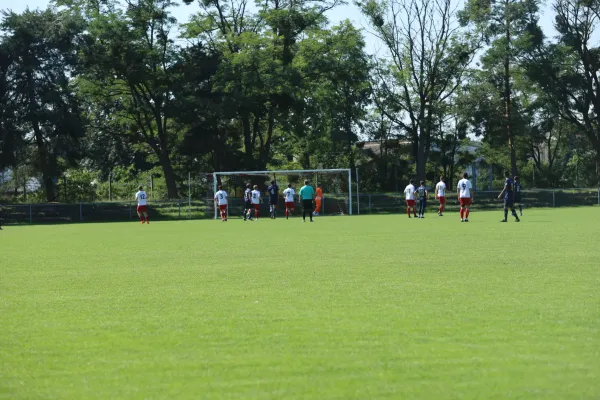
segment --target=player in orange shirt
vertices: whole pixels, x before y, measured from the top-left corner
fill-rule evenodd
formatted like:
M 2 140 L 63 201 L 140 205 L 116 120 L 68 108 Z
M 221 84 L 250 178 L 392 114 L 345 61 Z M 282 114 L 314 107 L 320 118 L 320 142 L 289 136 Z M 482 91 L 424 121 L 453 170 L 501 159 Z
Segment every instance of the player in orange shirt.
M 323 199 L 323 193 L 321 184 L 318 184 L 317 186 L 315 199 L 316 205 L 315 211 L 314 211 L 313 215 L 318 216 L 320 213 L 321 208 Z

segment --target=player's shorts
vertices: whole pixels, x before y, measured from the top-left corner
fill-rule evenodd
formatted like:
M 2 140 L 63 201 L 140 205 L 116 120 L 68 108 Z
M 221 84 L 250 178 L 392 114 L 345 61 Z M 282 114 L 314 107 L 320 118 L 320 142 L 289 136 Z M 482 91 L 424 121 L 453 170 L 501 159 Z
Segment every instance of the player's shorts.
M 222 211 L 226 211 L 227 209 L 227 205 L 219 205 L 219 209 Z
M 504 201 L 504 208 L 509 208 L 514 207 L 514 201 L 513 199 L 509 199 L 505 198 Z
M 270 197 L 269 200 L 269 205 L 275 205 L 275 207 L 278 203 L 278 198 L 276 197 Z
M 260 204 L 253 204 L 253 208 L 258 211 L 259 209 L 260 211 Z
M 139 213 L 143 213 L 147 212 L 147 205 L 138 205 L 137 208 L 137 212 Z
M 292 211 L 295 207 L 295 203 L 293 202 L 285 202 L 285 205 L 286 209 L 292 209 Z
M 416 200 L 412 199 L 414 200 L 406 200 L 406 205 L 410 207 L 415 206 L 416 202 Z
M 306 200 L 302 200 L 303 208 L 306 211 L 312 211 L 313 205 L 313 201 L 310 199 Z
M 244 209 L 245 208 L 247 210 L 253 208 L 252 205 L 251 201 L 245 201 Z
M 463 207 L 469 206 L 473 203 L 472 202 L 471 198 L 460 198 L 460 205 Z
M 437 199 L 439 199 L 439 203 L 442 205 L 445 205 L 446 203 L 446 198 L 443 196 L 441 196 Z
M 521 203 L 521 195 L 515 195 L 514 198 L 514 203 Z

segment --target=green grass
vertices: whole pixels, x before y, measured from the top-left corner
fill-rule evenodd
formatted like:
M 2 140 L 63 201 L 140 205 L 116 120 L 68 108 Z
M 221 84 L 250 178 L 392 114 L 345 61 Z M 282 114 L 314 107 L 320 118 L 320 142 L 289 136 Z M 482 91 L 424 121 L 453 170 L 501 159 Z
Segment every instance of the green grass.
M 600 251 L 598 246 L 600 207 L 552 210 L 526 210 L 522 223 L 499 224 L 500 212 L 473 212 L 469 224 L 460 224 L 456 212 L 440 218 L 430 213 L 426 220 L 409 220 L 402 215 L 322 218 L 313 224 L 267 218 L 257 223 L 202 221 L 156 222 L 147 227 L 134 223 L 87 224 L 7 227 L 0 235 L 0 399 L 151 399 L 168 398 L 251 399 L 600 399 Z

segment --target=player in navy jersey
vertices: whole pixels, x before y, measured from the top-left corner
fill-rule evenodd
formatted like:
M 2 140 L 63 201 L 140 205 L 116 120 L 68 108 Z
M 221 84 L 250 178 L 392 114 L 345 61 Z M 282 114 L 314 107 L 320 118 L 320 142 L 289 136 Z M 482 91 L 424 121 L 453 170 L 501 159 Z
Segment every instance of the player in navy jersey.
M 514 179 L 514 201 L 515 205 L 518 205 L 519 212 L 521 217 L 523 215 L 522 210 L 522 209 L 521 186 L 519 178 L 519 176 L 515 176 Z
M 269 205 L 271 217 L 271 219 L 275 219 L 276 217 L 276 211 L 278 200 L 279 192 L 279 188 L 275 180 L 272 180 L 270 185 L 267 190 L 267 191 L 269 195 Z
M 252 192 L 251 185 L 249 182 L 247 185 L 246 183 L 246 188 L 244 194 L 244 213 L 243 218 L 245 222 L 248 218 L 248 220 L 252 220 L 252 216 L 251 215 L 253 208 L 251 200 L 252 200 Z
M 516 213 L 514 206 L 514 183 L 510 176 L 510 172 L 506 170 L 505 175 L 505 182 L 504 187 L 498 198 L 504 197 L 504 219 L 500 222 L 507 222 L 508 211 L 510 207 L 511 214 L 515 217 L 516 222 L 520 222 L 520 220 Z
M 420 181 L 420 186 L 418 187 L 416 191 L 418 198 L 418 218 L 424 218 L 425 209 L 426 207 L 427 195 L 428 195 L 427 191 L 425 187 L 425 183 L 424 181 Z

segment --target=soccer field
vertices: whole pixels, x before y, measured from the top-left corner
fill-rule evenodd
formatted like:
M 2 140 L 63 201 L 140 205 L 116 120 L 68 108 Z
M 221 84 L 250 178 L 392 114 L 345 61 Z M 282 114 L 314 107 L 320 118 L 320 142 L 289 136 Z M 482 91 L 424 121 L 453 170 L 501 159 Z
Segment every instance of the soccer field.
M 500 224 L 501 212 L 472 212 L 470 224 L 460 223 L 457 212 L 440 217 L 430 213 L 425 220 L 408 219 L 405 215 L 319 218 L 312 224 L 296 219 L 261 220 L 257 223 L 202 221 L 86 224 L 6 227 L 0 234 L 0 399 L 143 399 L 176 398 L 237 399 L 600 399 L 600 208 L 550 210 L 526 210 L 522 223 Z

